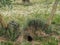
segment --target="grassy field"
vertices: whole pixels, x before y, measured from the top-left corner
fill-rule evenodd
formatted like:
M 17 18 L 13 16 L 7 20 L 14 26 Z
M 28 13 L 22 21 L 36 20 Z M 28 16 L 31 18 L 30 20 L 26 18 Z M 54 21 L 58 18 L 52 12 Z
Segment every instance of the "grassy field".
M 27 23 L 29 20 L 32 20 L 32 19 L 39 19 L 46 23 L 48 18 L 51 12 L 52 6 L 53 6 L 54 0 L 50 0 L 46 2 L 46 0 L 30 0 L 32 2 L 28 4 L 23 4 L 21 0 L 16 0 L 15 2 L 12 3 L 12 8 L 6 6 L 6 7 L 2 7 L 2 8 L 0 8 L 0 12 L 3 15 L 4 19 L 5 19 L 6 23 L 9 23 L 12 20 L 16 21 L 17 23 L 19 23 L 20 27 L 21 30 L 23 30 L 23 28 L 27 27 Z M 38 37 L 37 36 L 35 37 L 33 42 L 35 45 L 60 45 L 60 2 L 58 5 L 54 18 L 53 19 L 52 22 L 55 22 L 55 24 L 53 24 L 50 27 L 52 27 L 52 32 L 53 32 L 52 34 L 49 34 L 49 36 L 46 37 L 38 36 Z M 3 42 L 0 43 L 0 45 L 13 45 L 14 44 L 14 41 L 11 41 L 11 40 L 7 41 L 7 39 L 5 39 L 3 40 L 3 38 L 0 39 L 1 40 L 2 39 Z M 23 42 L 21 44 L 18 45 L 32 45 L 31 43 L 25 40 L 23 40 Z M 46 32 L 50 32 L 50 30 L 46 31 Z M 15 38 L 12 36 L 12 39 Z M 39 33 L 41 33 L 40 31 Z M 0 31 L 1 32 L 1 31 Z M 3 32 L 3 31 L 2 32 Z M 11 34 L 12 35 L 12 34 Z M 47 35 L 47 34 L 46 34 Z

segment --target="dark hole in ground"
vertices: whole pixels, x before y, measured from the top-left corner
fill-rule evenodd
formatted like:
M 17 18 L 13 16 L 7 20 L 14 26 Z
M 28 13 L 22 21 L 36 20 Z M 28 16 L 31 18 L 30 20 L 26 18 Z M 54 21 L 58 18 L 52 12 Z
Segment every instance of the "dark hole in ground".
M 34 39 L 30 36 L 27 36 L 27 40 L 30 42 Z

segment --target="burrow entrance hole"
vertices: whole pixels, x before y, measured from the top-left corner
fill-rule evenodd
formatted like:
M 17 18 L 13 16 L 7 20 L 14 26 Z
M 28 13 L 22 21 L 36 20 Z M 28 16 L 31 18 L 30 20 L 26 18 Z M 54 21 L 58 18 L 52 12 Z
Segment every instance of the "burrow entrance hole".
M 30 42 L 32 42 L 33 38 L 31 36 L 27 36 L 27 40 Z

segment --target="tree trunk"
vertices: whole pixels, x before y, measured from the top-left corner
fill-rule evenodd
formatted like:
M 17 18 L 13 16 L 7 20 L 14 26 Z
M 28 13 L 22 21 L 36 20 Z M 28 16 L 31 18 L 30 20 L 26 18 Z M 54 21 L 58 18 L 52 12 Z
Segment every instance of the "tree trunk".
M 29 3 L 31 1 L 29 0 L 22 0 L 23 3 Z
M 1 25 L 3 28 L 7 28 L 7 25 L 4 19 L 3 18 L 3 17 L 0 13 L 0 21 Z
M 58 2 L 58 0 L 55 0 L 54 4 L 53 4 L 50 16 L 49 16 L 47 24 L 50 25 L 51 25 L 51 23 L 55 14 L 57 8 Z

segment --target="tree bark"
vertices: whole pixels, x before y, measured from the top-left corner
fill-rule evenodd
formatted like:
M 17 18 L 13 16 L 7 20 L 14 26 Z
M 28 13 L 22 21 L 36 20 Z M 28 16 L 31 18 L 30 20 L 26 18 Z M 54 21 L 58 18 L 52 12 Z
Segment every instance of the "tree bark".
M 47 24 L 50 25 L 51 25 L 51 23 L 55 14 L 57 8 L 58 2 L 58 0 L 55 0 L 54 4 L 53 4 L 50 16 L 49 16 Z
M 22 0 L 23 3 L 29 3 L 31 1 L 29 0 Z
M 0 21 L 1 25 L 3 28 L 7 28 L 7 24 L 3 18 L 3 17 L 0 13 Z

